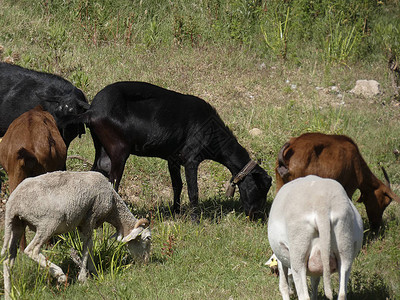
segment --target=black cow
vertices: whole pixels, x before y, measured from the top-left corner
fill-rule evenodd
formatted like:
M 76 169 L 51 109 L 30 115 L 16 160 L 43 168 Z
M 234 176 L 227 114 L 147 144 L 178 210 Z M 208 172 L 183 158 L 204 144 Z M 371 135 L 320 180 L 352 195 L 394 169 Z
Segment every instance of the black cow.
M 140 82 L 117 82 L 106 87 L 95 96 L 89 110 L 79 118 L 90 128 L 96 151 L 92 170 L 99 171 L 109 177 L 110 181 L 114 183 L 117 191 L 121 179 L 126 161 L 130 154 L 141 156 L 159 157 L 167 160 L 174 193 L 174 212 L 180 212 L 180 196 L 182 188 L 180 169 L 184 165 L 189 197 L 192 206 L 196 208 L 198 204 L 198 195 L 197 174 L 199 164 L 204 160 L 208 159 L 216 161 L 227 167 L 233 175 L 231 185 L 238 185 L 243 206 L 246 213 L 251 216 L 262 209 L 271 184 L 271 177 L 259 166 L 251 160 L 247 151 L 240 145 L 235 137 L 223 122 L 213 107 L 201 99 L 194 96 L 182 94 L 146 83 Z
M 18 66 L 0 62 L 0 136 L 4 135 L 11 122 L 25 112 L 39 105 L 52 114 L 55 120 L 67 147 L 73 139 L 77 136 L 85 133 L 84 123 L 80 123 L 70 124 L 65 127 L 60 126 L 62 120 L 67 116 L 69 117 L 81 114 L 90 107 L 82 91 L 75 87 L 68 81 L 59 76 L 51 74 L 39 72 L 23 68 Z

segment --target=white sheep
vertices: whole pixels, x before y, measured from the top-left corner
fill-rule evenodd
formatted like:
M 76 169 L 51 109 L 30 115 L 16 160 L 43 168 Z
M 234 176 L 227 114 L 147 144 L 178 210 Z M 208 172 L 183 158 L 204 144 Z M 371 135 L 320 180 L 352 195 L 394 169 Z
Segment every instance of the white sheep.
M 11 287 L 10 272 L 16 256 L 18 243 L 27 225 L 37 233 L 23 252 L 36 261 L 44 268 L 48 268 L 51 275 L 61 283 L 65 282 L 67 278 L 61 268 L 48 260 L 40 251 L 41 246 L 54 235 L 66 233 L 78 228 L 82 238 L 83 246 L 83 252 L 78 280 L 82 282 L 87 279 L 87 264 L 92 245 L 92 234 L 94 229 L 106 222 L 111 223 L 116 229 L 117 239 L 122 242 L 127 242 L 128 249 L 133 257 L 148 261 L 151 241 L 151 234 L 148 219 L 136 219 L 105 177 L 97 172 L 65 172 L 59 171 L 25 179 L 12 193 L 6 205 L 4 242 L 1 254 L 7 256 L 3 263 L 4 273 L 4 283 L 6 299 L 10 297 Z
M 347 285 L 351 270 L 352 263 L 362 246 L 363 234 L 363 223 L 360 215 L 348 197 L 344 189 L 337 181 L 312 175 L 296 179 L 284 185 L 277 194 L 273 202 L 270 212 L 268 226 L 268 236 L 271 247 L 278 259 L 278 265 L 280 278 L 279 287 L 283 300 L 289 299 L 288 271 L 290 267 L 299 300 L 309 299 L 306 276 L 311 275 L 312 293 L 312 298 L 317 299 L 319 279 L 322 274 L 326 298 L 332 299 L 330 276 L 332 272 L 339 271 L 339 286 L 338 299 L 346 299 Z

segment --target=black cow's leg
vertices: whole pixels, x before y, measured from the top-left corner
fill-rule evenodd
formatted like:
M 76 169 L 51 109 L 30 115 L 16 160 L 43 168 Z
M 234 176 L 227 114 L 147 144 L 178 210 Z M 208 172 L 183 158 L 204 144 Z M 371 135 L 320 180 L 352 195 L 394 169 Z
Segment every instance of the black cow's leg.
M 91 170 L 94 171 L 100 171 L 98 168 L 98 162 L 101 156 L 102 146 L 97 136 L 91 128 L 90 130 L 93 142 L 95 149 L 95 157 L 93 165 Z M 108 173 L 107 175 L 109 175 Z
M 180 166 L 179 164 L 169 160 L 168 163 L 168 167 L 171 179 L 173 190 L 174 197 L 173 212 L 176 213 L 180 213 L 180 199 L 183 183 L 182 185 L 182 180 L 180 171 Z
M 185 164 L 185 173 L 187 184 L 188 194 L 191 206 L 193 210 L 192 216 L 193 218 L 197 218 L 198 201 L 198 186 L 197 179 L 198 169 L 199 163 L 195 162 L 189 162 Z
M 119 151 L 114 151 L 114 153 L 110 154 L 111 164 L 111 168 L 109 180 L 113 185 L 115 190 L 118 191 L 119 186 L 123 173 L 126 161 L 130 155 L 129 151 L 126 151 L 122 149 L 119 149 Z

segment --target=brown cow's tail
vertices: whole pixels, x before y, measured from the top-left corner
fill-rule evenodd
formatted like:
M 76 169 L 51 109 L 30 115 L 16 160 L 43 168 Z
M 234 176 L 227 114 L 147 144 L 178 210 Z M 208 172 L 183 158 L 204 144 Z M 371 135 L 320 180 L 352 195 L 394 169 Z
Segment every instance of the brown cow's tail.
M 290 145 L 290 143 L 288 142 L 283 145 L 278 154 L 278 162 L 277 171 L 283 180 L 284 179 L 289 175 L 289 170 L 288 166 L 285 161 L 283 153 Z
M 28 164 L 33 164 L 37 163 L 37 159 L 35 155 L 31 152 L 25 148 L 23 147 L 22 147 L 18 150 L 17 155 L 18 153 L 18 159 L 23 160 Z
M 20 165 L 24 170 L 28 171 L 27 176 L 34 176 L 38 174 L 31 174 L 33 173 L 31 172 L 36 173 L 37 169 L 41 168 L 39 163 L 35 155 L 24 147 L 22 147 L 17 151 L 18 157 L 17 157 L 20 162 L 21 160 Z M 44 173 L 44 172 L 45 171 L 41 172 Z

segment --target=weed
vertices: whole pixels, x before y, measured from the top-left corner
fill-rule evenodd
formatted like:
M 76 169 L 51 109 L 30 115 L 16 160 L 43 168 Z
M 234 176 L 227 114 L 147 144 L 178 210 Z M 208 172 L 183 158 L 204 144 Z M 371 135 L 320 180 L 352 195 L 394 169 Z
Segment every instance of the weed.
M 271 24 L 267 24 L 266 27 L 269 29 L 265 29 L 261 24 L 261 30 L 263 34 L 265 42 L 267 47 L 270 48 L 275 55 L 280 57 L 285 60 L 287 56 L 287 49 L 289 30 L 289 25 L 290 7 L 287 7 L 286 15 L 282 21 L 279 16 L 277 11 L 274 12 L 274 16 L 272 18 Z
M 175 237 L 172 233 L 170 236 L 169 234 L 167 241 L 162 245 L 165 246 L 161 248 L 161 253 L 162 257 L 166 259 L 171 258 L 174 252 Z
M 83 71 L 81 67 L 75 69 L 70 76 L 70 79 L 73 84 L 77 87 L 83 90 L 87 89 L 87 88 L 89 84 L 89 78 L 87 74 Z
M 353 53 L 360 38 L 355 25 L 349 27 L 343 24 L 343 12 L 339 12 L 339 16 L 332 16 L 332 12 L 331 11 L 327 12 L 328 17 L 329 15 L 328 21 L 330 25 L 328 35 L 324 44 L 324 59 L 327 64 L 335 63 L 339 63 L 346 64 L 346 63 Z M 335 22 L 337 24 L 331 24 Z

